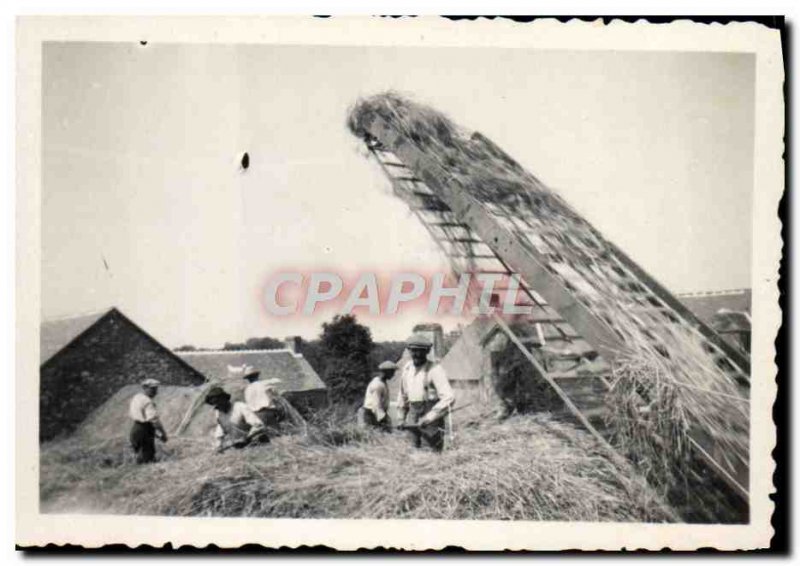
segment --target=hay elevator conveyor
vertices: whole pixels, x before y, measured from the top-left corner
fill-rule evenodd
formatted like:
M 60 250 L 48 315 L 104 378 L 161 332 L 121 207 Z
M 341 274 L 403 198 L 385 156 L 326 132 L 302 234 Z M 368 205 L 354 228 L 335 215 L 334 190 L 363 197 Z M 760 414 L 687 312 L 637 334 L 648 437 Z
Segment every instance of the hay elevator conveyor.
M 532 314 L 494 317 L 497 325 L 530 362 L 534 372 L 552 386 L 575 418 L 610 450 L 609 437 L 614 432 L 605 428 L 605 395 L 613 386 L 610 369 L 626 344 L 641 341 L 660 352 L 670 364 L 685 364 L 700 351 L 737 382 L 744 397 L 749 396 L 749 357 L 732 347 L 703 322 L 555 194 L 543 187 L 545 199 L 523 195 L 524 204 L 511 199 L 488 199 L 467 191 L 442 163 L 430 158 L 414 140 L 380 116 L 375 116 L 364 126 L 366 146 L 390 181 L 395 194 L 403 199 L 446 255 L 454 275 L 484 273 L 515 278 L 520 282 L 516 304 L 531 306 Z M 749 480 L 748 452 L 735 452 L 699 429 L 690 431 L 690 443 L 696 455 L 734 492 L 747 501 Z M 479 133 L 472 136 L 517 167 L 516 163 Z

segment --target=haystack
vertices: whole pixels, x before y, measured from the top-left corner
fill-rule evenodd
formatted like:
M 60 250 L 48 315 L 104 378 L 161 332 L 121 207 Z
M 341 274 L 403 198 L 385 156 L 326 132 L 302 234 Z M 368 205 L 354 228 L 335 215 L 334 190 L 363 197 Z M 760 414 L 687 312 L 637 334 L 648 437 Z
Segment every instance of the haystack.
M 119 437 L 127 437 L 130 430 L 129 404 L 133 396 L 141 391 L 141 387 L 137 385 L 129 385 L 122 388 L 105 403 L 89 415 L 76 432 L 76 436 L 89 442 L 104 441 Z M 191 387 L 162 385 L 155 400 L 163 424 L 168 433 L 176 431 L 181 421 L 189 408 L 203 389 L 203 386 Z

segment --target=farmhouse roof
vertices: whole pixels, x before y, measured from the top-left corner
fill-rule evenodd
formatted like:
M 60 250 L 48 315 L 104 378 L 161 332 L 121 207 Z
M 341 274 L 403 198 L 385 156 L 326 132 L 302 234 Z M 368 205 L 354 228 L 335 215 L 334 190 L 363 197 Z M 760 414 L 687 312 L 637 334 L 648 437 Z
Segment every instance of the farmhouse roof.
M 86 331 L 106 315 L 110 313 L 112 309 L 107 309 L 101 311 L 80 315 L 42 321 L 40 329 L 40 365 L 44 363 Z
M 680 294 L 676 297 L 683 303 L 699 318 L 708 324 L 711 324 L 713 317 L 721 311 L 751 313 L 751 289 L 745 289 L 733 290 Z
M 175 352 L 177 355 L 202 374 L 209 380 L 232 380 L 244 382 L 241 376 L 231 377 L 228 367 L 252 366 L 260 372 L 261 379 L 276 378 L 282 380 L 275 388 L 282 392 L 298 392 L 325 389 L 326 385 L 304 357 L 287 349 L 278 349 L 274 350 L 228 350 Z
M 40 327 L 40 365 L 43 366 L 55 358 L 59 353 L 72 344 L 77 342 L 84 334 L 103 320 L 113 315 L 142 336 L 165 355 L 171 357 L 197 377 L 197 381 L 203 381 L 203 375 L 131 320 L 114 306 L 104 310 L 86 314 L 43 320 Z

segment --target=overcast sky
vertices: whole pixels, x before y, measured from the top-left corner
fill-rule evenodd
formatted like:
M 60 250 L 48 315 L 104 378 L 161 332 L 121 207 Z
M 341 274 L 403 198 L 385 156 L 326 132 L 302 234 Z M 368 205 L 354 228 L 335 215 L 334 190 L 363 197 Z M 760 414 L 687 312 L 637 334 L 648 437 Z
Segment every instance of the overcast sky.
M 170 347 L 188 343 L 212 347 L 253 336 L 318 335 L 320 324 L 334 313 L 282 320 L 265 316 L 260 297 L 266 278 L 280 269 L 389 272 L 394 270 L 445 271 L 447 266 L 428 237 L 345 127 L 346 112 L 357 98 L 388 89 L 397 89 L 448 114 L 456 123 L 485 133 L 586 216 L 598 229 L 674 293 L 750 287 L 751 205 L 753 187 L 754 61 L 749 55 L 724 54 L 587 52 L 484 49 L 96 44 L 45 44 L 43 72 L 42 316 L 52 318 L 116 306 Z M 415 322 L 431 320 L 423 312 L 366 320 L 377 339 L 405 338 Z M 250 154 L 250 168 L 243 173 L 237 161 L 244 150 Z

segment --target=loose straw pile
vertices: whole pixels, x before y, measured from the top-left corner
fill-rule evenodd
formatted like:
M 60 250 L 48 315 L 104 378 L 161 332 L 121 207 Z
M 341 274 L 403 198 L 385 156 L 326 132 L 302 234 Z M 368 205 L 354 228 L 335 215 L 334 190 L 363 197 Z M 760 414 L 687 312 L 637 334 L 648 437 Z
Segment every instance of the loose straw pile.
M 52 512 L 80 508 L 107 513 L 194 516 L 326 518 L 390 518 L 624 521 L 665 521 L 656 496 L 625 475 L 599 451 L 593 439 L 575 427 L 543 416 L 512 417 L 502 424 L 484 424 L 461 431 L 457 445 L 441 454 L 413 449 L 403 434 L 362 431 L 340 443 L 343 433 L 279 437 L 270 444 L 216 455 L 204 444 L 183 440 L 162 463 L 141 467 L 121 462 L 110 468 L 96 468 L 92 450 L 70 459 L 68 446 L 52 446 L 43 455 L 42 507 Z

